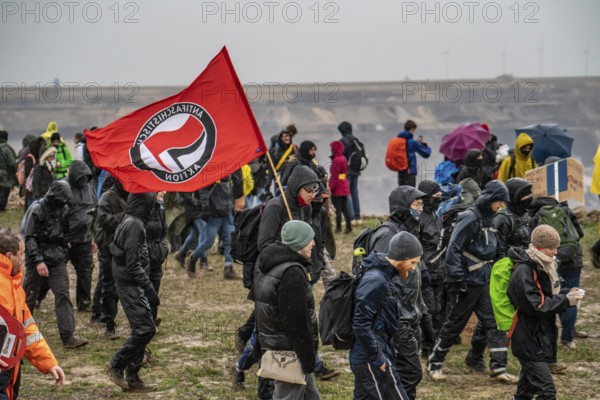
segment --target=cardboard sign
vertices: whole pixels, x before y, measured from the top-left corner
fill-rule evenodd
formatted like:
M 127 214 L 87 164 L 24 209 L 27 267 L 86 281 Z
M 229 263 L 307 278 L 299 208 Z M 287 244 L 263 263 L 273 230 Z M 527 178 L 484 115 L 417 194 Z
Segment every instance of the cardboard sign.
M 567 158 L 526 172 L 525 179 L 533 184 L 533 194 L 539 196 L 548 196 L 556 198 L 560 202 L 568 200 L 577 202 L 584 206 L 584 167 L 580 162 L 572 158 Z

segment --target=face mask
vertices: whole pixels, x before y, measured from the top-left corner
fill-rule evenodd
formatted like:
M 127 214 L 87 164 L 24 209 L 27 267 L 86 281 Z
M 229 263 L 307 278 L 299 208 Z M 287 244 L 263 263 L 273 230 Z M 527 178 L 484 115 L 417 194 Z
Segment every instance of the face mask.
M 436 210 L 438 209 L 440 205 L 442 200 L 441 197 L 434 197 L 432 198 L 431 198 L 429 203 L 432 209 Z
M 521 153 L 526 156 L 529 155 L 529 154 L 531 150 L 525 149 L 521 149 Z
M 532 197 L 527 198 L 529 199 L 523 200 L 521 202 L 521 206 L 524 211 L 528 209 L 529 209 L 530 205 L 531 206 L 533 199 Z
M 410 208 L 410 212 L 411 216 L 417 220 L 417 221 L 421 219 L 420 218 L 421 212 L 412 208 Z

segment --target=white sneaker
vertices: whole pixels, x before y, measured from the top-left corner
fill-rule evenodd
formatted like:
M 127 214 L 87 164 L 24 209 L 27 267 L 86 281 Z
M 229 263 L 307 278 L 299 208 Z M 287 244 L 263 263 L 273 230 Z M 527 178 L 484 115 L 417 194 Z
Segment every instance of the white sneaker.
M 447 376 L 443 374 L 442 370 L 440 369 L 437 370 L 430 370 L 429 372 L 428 370 L 430 379 L 435 382 L 443 382 L 447 380 Z
M 563 350 L 572 350 L 576 349 L 576 345 L 575 342 L 571 341 L 562 341 Z

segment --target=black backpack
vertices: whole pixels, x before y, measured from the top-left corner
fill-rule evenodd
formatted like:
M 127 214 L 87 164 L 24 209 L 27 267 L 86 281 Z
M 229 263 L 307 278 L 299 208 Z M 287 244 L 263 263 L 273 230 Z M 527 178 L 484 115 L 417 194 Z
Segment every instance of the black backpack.
M 259 253 L 257 242 L 260 224 L 261 216 L 266 204 L 261 204 L 248 209 L 244 209 L 236 213 L 234 220 L 235 229 L 232 235 L 231 242 L 231 254 L 234 260 L 240 263 L 254 263 L 258 257 Z
M 334 349 L 341 350 L 347 350 L 351 348 L 354 340 L 354 334 L 352 326 L 354 311 L 354 295 L 360 281 L 362 274 L 351 276 L 342 270 L 336 278 L 332 280 L 320 302 L 319 319 L 319 332 L 321 339 L 322 345 L 332 345 Z
M 365 169 L 368 164 L 368 157 L 363 143 L 359 139 L 354 138 L 351 144 L 352 148 L 348 162 L 349 168 L 355 171 L 361 171 Z

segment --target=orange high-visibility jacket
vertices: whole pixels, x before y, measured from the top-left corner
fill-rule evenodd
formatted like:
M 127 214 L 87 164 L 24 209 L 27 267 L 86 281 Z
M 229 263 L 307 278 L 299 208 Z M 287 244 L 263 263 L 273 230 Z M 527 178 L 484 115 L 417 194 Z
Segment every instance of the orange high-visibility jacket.
M 8 310 L 16 319 L 22 323 L 26 331 L 26 349 L 25 356 L 30 362 L 35 367 L 42 373 L 47 374 L 51 368 L 58 365 L 52 351 L 40 332 L 25 302 L 26 295 L 22 285 L 23 274 L 22 271 L 13 276 L 11 275 L 13 267 L 11 260 L 4 255 L 0 253 L 0 304 Z M 8 399 L 13 400 L 13 395 L 12 388 L 17 377 L 20 366 L 20 362 L 13 370 L 11 384 L 7 389 Z

